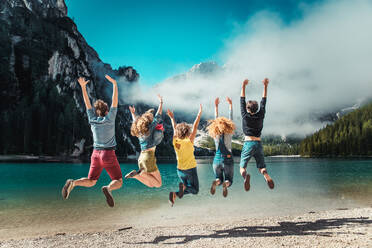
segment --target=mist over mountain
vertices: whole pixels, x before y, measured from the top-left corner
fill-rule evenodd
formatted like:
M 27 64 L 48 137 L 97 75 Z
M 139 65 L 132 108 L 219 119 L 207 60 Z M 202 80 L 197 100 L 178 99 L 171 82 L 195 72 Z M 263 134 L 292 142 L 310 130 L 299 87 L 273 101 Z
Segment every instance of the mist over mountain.
M 303 137 L 318 130 L 328 122 L 336 120 L 338 111 L 342 115 L 342 110 L 352 106 L 359 102 L 367 102 L 372 96 L 371 86 L 372 82 L 372 42 L 372 2 L 360 0 L 356 1 L 334 1 L 330 0 L 311 5 L 302 5 L 298 19 L 286 24 L 277 13 L 270 11 L 262 11 L 255 14 L 242 24 L 237 23 L 232 37 L 226 40 L 226 46 L 218 54 L 224 66 L 215 66 L 215 63 L 201 63 L 193 68 L 213 67 L 217 68 L 202 74 L 199 69 L 194 74 L 194 69 L 161 82 L 156 87 L 156 91 L 165 96 L 165 103 L 177 112 L 194 113 L 201 102 L 204 107 L 204 118 L 213 118 L 213 102 L 215 97 L 233 97 L 235 122 L 240 124 L 239 103 L 241 83 L 247 77 L 250 81 L 247 90 L 247 99 L 261 100 L 263 87 L 261 81 L 267 76 L 270 80 L 265 123 L 263 135 L 274 134 L 284 136 L 295 134 Z M 151 90 L 145 89 L 137 99 L 152 99 L 146 94 Z M 220 107 L 221 115 L 227 115 L 227 105 L 223 101 Z

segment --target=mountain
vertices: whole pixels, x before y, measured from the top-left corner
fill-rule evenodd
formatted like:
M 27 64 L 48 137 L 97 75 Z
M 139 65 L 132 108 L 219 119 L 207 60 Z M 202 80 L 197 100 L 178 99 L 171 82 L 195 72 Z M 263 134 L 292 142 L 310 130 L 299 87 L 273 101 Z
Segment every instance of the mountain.
M 304 156 L 372 156 L 372 103 L 353 111 L 345 115 L 331 125 L 329 125 L 303 140 L 300 145 L 300 154 Z
M 0 124 L 0 154 L 70 155 L 90 154 L 92 143 L 92 136 L 87 120 L 84 104 L 80 87 L 77 82 L 77 77 L 82 76 L 90 80 L 87 89 L 92 102 L 99 98 L 111 103 L 111 85 L 104 79 L 104 75 L 108 74 L 118 79 L 120 89 L 130 93 L 132 86 L 139 80 L 139 75 L 132 66 L 122 66 L 115 70 L 109 64 L 102 62 L 95 50 L 89 46 L 73 21 L 67 15 L 67 8 L 64 0 L 0 0 L 0 96 L 1 100 L 0 109 L 0 116 L 2 120 Z M 128 110 L 127 96 L 120 91 L 119 96 L 120 100 L 116 126 L 116 134 L 118 146 L 118 155 L 126 157 L 139 151 L 138 139 L 130 135 L 131 117 Z M 169 142 L 160 145 L 159 154 L 166 154 L 170 148 L 169 139 L 165 138 Z M 139 104 L 136 109 L 141 113 L 150 107 L 143 104 Z M 171 135 L 168 131 L 167 138 Z

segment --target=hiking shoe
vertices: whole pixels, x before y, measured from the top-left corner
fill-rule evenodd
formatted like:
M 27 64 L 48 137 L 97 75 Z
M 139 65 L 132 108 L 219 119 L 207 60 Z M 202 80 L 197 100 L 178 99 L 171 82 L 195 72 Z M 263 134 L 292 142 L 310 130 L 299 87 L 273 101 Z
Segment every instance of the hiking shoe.
M 250 175 L 248 173 L 244 172 L 242 176 L 243 176 L 244 180 L 244 187 L 245 191 L 249 191 L 250 187 Z
M 73 181 L 72 179 L 68 179 L 65 184 L 63 188 L 62 189 L 62 196 L 64 199 L 68 199 L 70 193 L 74 187 L 73 185 Z
M 169 195 L 169 202 L 171 205 L 172 208 L 175 202 L 176 195 L 175 192 L 170 192 Z
M 216 180 L 215 179 L 212 183 L 210 190 L 210 192 L 213 196 L 215 194 L 217 183 L 218 185 L 218 181 Z
M 274 183 L 272 179 L 268 174 L 269 173 L 265 172 L 263 174 L 268 186 L 270 189 L 274 189 Z
M 183 197 L 184 193 L 184 185 L 181 181 L 179 184 L 179 189 L 178 194 L 177 194 L 180 199 Z
M 223 196 L 226 197 L 227 197 L 228 193 L 227 185 L 226 180 L 225 183 L 224 181 L 222 185 L 223 187 Z
M 114 207 L 114 200 L 110 190 L 109 191 L 108 186 L 103 186 L 102 188 L 102 192 L 103 192 L 106 198 L 107 203 L 110 207 Z
M 135 176 L 139 174 L 136 170 L 132 170 L 132 171 L 125 175 L 125 179 L 133 178 Z

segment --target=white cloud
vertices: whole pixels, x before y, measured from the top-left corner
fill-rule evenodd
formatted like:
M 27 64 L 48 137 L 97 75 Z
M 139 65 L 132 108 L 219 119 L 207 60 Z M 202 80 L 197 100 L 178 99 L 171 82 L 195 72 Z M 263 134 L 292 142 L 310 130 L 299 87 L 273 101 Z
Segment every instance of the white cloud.
M 243 25 L 238 26 L 238 35 L 227 42 L 221 54 L 222 59 L 225 63 L 223 72 L 208 77 L 194 76 L 180 82 L 166 81 L 157 86 L 156 90 L 152 89 L 143 90 L 139 99 L 155 100 L 155 91 L 163 95 L 166 106 L 182 111 L 188 110 L 196 113 L 199 102 L 204 104 L 207 116 L 213 118 L 213 99 L 217 96 L 223 97 L 228 96 L 233 97 L 236 121 L 240 123 L 239 104 L 240 85 L 244 78 L 249 78 L 252 82 L 247 89 L 247 98 L 259 100 L 262 93 L 262 85 L 261 81 L 265 76 L 270 78 L 264 133 L 287 134 L 291 133 L 306 134 L 318 129 L 322 124 L 313 119 L 316 114 L 330 112 L 348 105 L 352 105 L 360 99 L 372 97 L 372 1 L 364 1 L 328 1 L 322 4 L 302 7 L 303 18 L 284 25 L 278 14 L 264 11 L 258 13 L 252 17 Z M 227 115 L 227 104 L 221 106 L 222 114 Z

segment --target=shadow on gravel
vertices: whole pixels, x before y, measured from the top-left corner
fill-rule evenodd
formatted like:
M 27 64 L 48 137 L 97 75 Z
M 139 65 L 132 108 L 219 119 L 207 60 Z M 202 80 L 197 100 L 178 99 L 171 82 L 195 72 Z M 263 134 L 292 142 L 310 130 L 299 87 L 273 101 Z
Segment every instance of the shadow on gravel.
M 372 220 L 366 217 L 361 217 L 359 218 L 351 218 L 329 219 L 322 219 L 312 222 L 278 222 L 279 226 L 244 226 L 223 230 L 214 230 L 212 234 L 202 235 L 181 235 L 157 236 L 153 241 L 147 242 L 130 243 L 133 244 L 184 244 L 194 240 L 203 239 L 230 238 L 239 237 L 269 237 L 292 236 L 312 235 L 325 236 L 330 236 L 333 234 L 341 234 L 341 232 L 327 231 L 327 229 L 340 227 L 347 225 L 359 226 L 372 224 Z M 364 235 L 364 233 L 353 233 L 355 234 Z

